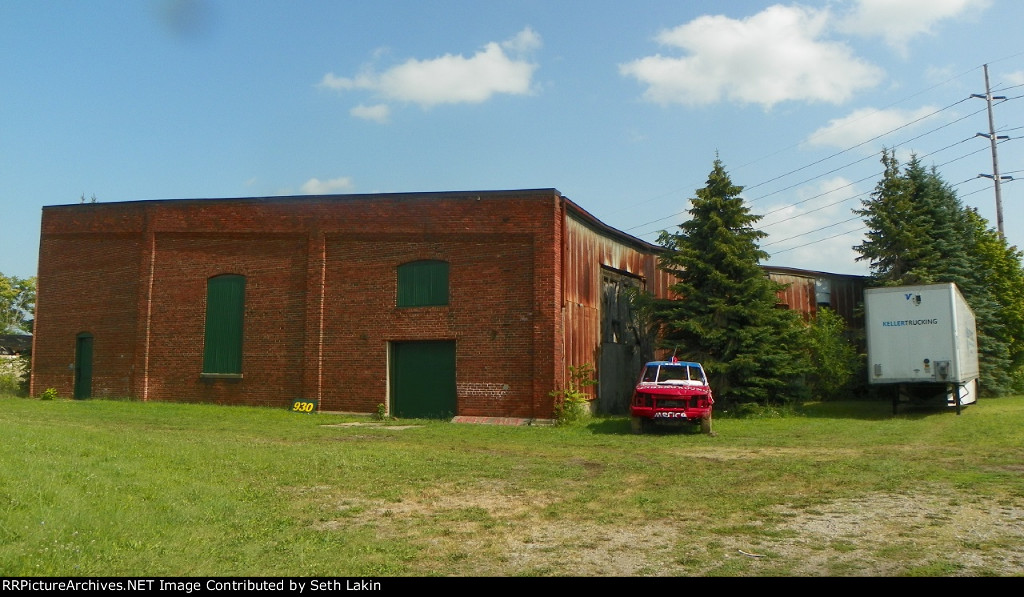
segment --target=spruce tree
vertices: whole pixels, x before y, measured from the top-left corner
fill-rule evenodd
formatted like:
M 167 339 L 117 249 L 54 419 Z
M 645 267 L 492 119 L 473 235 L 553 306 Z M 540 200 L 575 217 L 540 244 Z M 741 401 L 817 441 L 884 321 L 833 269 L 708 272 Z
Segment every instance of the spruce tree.
M 884 173 L 870 199 L 862 202 L 863 209 L 854 211 L 863 217 L 868 229 L 865 242 L 853 248 L 861 254 L 858 260 L 869 259 L 873 286 L 911 285 L 953 282 L 958 286 L 975 315 L 977 328 L 980 372 L 979 387 L 982 394 L 989 396 L 1004 394 L 1010 391 L 1015 373 L 1014 356 L 1014 331 L 1019 312 L 1007 311 L 1006 305 L 1012 293 L 995 294 L 992 281 L 1001 271 L 1007 276 L 1002 287 L 1013 287 L 1012 264 L 1001 259 L 1014 258 L 995 244 L 983 220 L 965 209 L 953 190 L 941 178 L 934 167 L 928 171 L 914 155 L 902 171 L 892 152 L 882 151 Z
M 901 264 L 898 260 L 902 253 L 899 216 L 907 209 L 900 202 L 903 196 L 900 190 L 901 182 L 898 160 L 884 148 L 881 159 L 883 170 L 882 177 L 876 185 L 869 199 L 861 200 L 862 208 L 852 210 L 864 220 L 867 230 L 864 235 L 864 242 L 853 247 L 860 255 L 855 261 L 867 261 L 871 278 L 871 285 L 876 286 L 884 285 L 885 279 L 890 272 L 895 272 L 898 276 L 902 271 Z
M 741 197 L 742 187 L 733 184 L 720 160 L 716 158 L 705 187 L 697 190 L 689 209 L 690 219 L 679 225 L 677 233 L 662 232 L 658 242 L 667 249 L 661 259 L 661 267 L 673 273 L 678 280 L 670 289 L 679 299 L 659 302 L 655 312 L 656 321 L 661 325 L 661 347 L 672 350 L 680 358 L 702 362 L 708 374 L 716 397 L 731 402 L 785 403 L 799 397 L 800 381 L 806 370 L 802 348 L 804 340 L 802 320 L 794 311 L 778 308 L 777 293 L 784 287 L 770 280 L 759 264 L 769 256 L 757 243 L 767 235 L 753 227 L 762 217 L 752 214 Z
M 986 315 L 983 327 L 979 331 L 982 383 L 993 395 L 1024 392 L 1024 267 L 1022 263 L 1023 254 L 1014 246 L 1010 246 L 975 209 L 966 209 L 965 221 L 973 233 L 973 243 L 967 250 L 976 265 L 973 288 L 985 294 L 990 313 Z M 973 292 L 964 296 L 969 301 L 976 300 Z
M 877 184 L 869 199 L 862 201 L 862 209 L 853 211 L 864 219 L 867 229 L 864 242 L 853 248 L 860 254 L 856 261 L 868 260 L 872 286 L 885 286 L 918 283 L 915 274 L 911 274 L 920 252 L 923 227 L 913 201 L 913 182 L 902 174 L 894 152 L 883 150 L 881 161 L 884 168 L 882 178 Z

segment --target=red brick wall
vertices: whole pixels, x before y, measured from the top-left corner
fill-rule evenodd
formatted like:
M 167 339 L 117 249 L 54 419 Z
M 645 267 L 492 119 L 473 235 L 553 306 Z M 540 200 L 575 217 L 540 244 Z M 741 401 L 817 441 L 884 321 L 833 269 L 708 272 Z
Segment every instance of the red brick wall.
M 512 233 L 497 238 L 486 234 L 438 234 L 410 237 L 397 235 L 329 237 L 328 246 L 325 321 L 325 363 L 340 364 L 324 369 L 323 406 L 328 409 L 373 412 L 386 393 L 388 342 L 418 340 L 456 340 L 457 411 L 462 415 L 531 417 L 535 377 L 544 377 L 533 369 L 534 341 L 534 311 L 533 240 L 529 235 Z M 396 265 L 420 259 L 441 259 L 449 262 L 450 294 L 448 306 L 396 308 Z
M 157 236 L 153 286 L 149 360 L 149 399 L 214 402 L 242 402 L 255 405 L 290 405 L 293 400 L 304 397 L 303 382 L 306 288 L 306 237 L 297 235 L 265 234 L 216 235 L 209 234 L 169 233 Z M 239 380 L 201 380 L 204 340 L 206 287 L 208 278 L 226 273 L 246 275 L 243 348 L 243 378 Z
M 40 254 L 47 257 L 39 261 L 37 295 L 37 316 L 35 320 L 32 375 L 34 396 L 54 387 L 63 398 L 73 395 L 76 338 L 79 333 L 93 333 L 93 391 L 96 396 L 125 397 L 135 394 L 136 331 L 138 315 L 137 295 L 139 288 L 140 240 L 136 235 L 116 234 L 79 234 L 42 237 Z
M 551 417 L 550 393 L 563 379 L 560 282 L 562 201 L 555 190 L 514 192 L 166 201 L 71 205 L 44 209 L 39 271 L 32 393 L 52 387 L 69 397 L 73 383 L 74 337 L 80 330 L 94 333 L 93 395 L 265 405 L 286 405 L 296 398 L 321 398 L 321 409 L 372 412 L 386 399 L 386 356 L 389 341 L 455 339 L 459 415 Z M 206 280 L 223 272 L 247 275 L 243 368 L 241 380 L 201 380 Z M 450 262 L 450 305 L 400 310 L 395 305 L 395 267 L 414 259 L 441 259 Z

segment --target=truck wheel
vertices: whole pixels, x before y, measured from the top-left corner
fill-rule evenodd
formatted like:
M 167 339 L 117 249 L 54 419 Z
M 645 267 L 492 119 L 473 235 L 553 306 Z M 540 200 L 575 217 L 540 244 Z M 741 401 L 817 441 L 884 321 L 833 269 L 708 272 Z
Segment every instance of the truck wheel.
M 633 434 L 641 434 L 645 433 L 646 429 L 646 420 L 641 417 L 635 417 L 635 416 L 631 418 L 631 429 Z
M 701 419 L 700 424 L 702 433 L 710 435 L 713 435 L 712 428 L 712 421 L 711 414 Z

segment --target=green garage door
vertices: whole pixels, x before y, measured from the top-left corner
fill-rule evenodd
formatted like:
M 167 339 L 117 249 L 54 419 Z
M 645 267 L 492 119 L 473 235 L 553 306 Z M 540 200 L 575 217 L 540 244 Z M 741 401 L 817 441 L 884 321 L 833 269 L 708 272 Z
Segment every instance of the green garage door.
M 391 415 L 402 418 L 450 418 L 456 414 L 455 350 L 455 342 L 443 341 L 409 342 L 392 343 L 391 364 Z

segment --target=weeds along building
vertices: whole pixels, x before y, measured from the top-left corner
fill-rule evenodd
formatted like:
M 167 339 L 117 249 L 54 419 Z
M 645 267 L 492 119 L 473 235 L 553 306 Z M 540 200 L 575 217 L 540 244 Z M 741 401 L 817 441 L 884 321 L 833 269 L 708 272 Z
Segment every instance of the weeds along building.
M 570 366 L 590 364 L 597 369 L 596 409 L 611 412 L 625 408 L 636 372 L 649 349 L 636 335 L 625 293 L 632 286 L 665 297 L 670 278 L 657 268 L 657 247 L 603 224 L 554 189 L 147 201 L 49 206 L 42 213 L 31 390 L 33 396 L 53 387 L 62 397 L 105 397 L 289 407 L 296 399 L 316 400 L 319 410 L 372 413 L 383 407 L 399 417 L 502 417 L 542 419 L 553 417 L 552 391 L 565 387 Z

